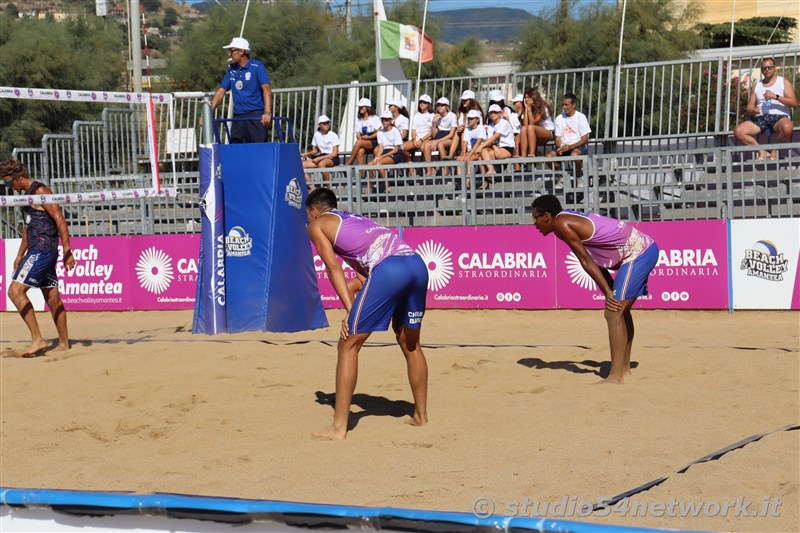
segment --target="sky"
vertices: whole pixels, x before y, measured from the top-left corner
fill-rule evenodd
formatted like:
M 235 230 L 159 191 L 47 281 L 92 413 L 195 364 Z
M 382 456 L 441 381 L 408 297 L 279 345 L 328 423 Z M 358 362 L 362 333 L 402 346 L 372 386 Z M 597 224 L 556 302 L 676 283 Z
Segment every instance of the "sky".
M 452 10 L 470 8 L 501 7 L 506 7 L 522 9 L 526 10 L 532 13 L 538 13 L 545 9 L 551 9 L 558 5 L 558 0 L 428 0 L 428 7 L 429 11 Z M 371 0 L 353 0 L 353 4 L 358 5 L 371 4 Z M 396 0 L 384 0 L 384 5 L 387 11 Z M 197 3 L 203 0 L 184 0 L 188 3 Z M 345 0 L 333 0 L 337 4 L 343 4 Z

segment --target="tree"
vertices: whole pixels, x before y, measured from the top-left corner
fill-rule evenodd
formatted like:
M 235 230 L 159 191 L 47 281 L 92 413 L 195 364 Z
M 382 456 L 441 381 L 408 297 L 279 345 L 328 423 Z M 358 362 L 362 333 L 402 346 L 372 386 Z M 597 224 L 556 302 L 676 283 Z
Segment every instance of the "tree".
M 6 15 L 7 15 L 13 18 L 17 18 L 19 13 L 19 11 L 17 7 L 14 3 L 10 3 L 8 4 L 7 4 L 4 11 Z
M 747 46 L 786 43 L 791 43 L 793 39 L 792 32 L 798 25 L 798 19 L 789 17 L 755 17 L 746 19 L 741 19 L 734 24 L 733 46 Z M 731 28 L 729 23 L 721 23 L 717 24 L 705 23 L 694 26 L 696 30 L 705 40 L 705 47 L 710 48 L 728 48 L 730 44 Z
M 170 7 L 164 11 L 163 25 L 168 27 L 177 25 L 179 22 L 179 18 L 178 14 L 174 8 Z
M 4 85 L 21 87 L 104 90 L 108 91 L 125 90 L 123 75 L 125 66 L 122 58 L 125 44 L 124 34 L 119 24 L 94 17 L 75 17 L 62 22 L 33 19 L 12 19 L 5 15 L 0 15 L 0 75 Z M 13 147 L 41 145 L 42 134 L 70 132 L 73 120 L 88 118 L 87 114 L 99 111 L 98 106 L 44 102 L 32 102 L 0 98 L 0 157 L 8 157 Z
M 514 59 L 520 64 L 521 70 L 542 70 L 614 65 L 617 61 L 621 20 L 621 7 L 611 6 L 604 2 L 598 1 L 585 7 L 579 18 L 573 18 L 577 0 L 562 0 L 561 9 L 554 12 L 543 12 L 539 15 L 547 22 L 543 25 L 537 22 L 530 23 L 523 31 L 522 39 Z M 700 11 L 699 3 L 690 2 L 684 7 L 676 0 L 628 0 L 624 34 L 622 62 L 629 63 L 666 60 L 684 57 L 688 51 L 696 49 L 702 45 L 702 40 L 690 28 L 691 22 L 696 19 Z

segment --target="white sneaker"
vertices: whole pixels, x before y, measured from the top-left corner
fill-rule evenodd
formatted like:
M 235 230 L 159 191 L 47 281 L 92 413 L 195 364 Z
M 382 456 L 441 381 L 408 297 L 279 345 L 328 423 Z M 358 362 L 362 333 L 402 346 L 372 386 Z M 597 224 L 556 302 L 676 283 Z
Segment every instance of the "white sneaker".
M 556 181 L 554 185 L 554 188 L 557 189 L 563 189 L 563 178 L 559 177 Z

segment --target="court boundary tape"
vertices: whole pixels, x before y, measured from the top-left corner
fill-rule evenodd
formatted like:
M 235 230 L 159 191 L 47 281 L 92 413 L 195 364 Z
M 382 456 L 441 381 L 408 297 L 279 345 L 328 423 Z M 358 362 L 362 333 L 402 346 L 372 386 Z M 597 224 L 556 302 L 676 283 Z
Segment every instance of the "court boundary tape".
M 770 434 L 787 431 L 800 430 L 800 424 L 790 424 L 785 426 L 752 435 L 735 443 L 704 456 L 689 463 L 672 474 L 655 479 L 639 486 L 616 495 L 611 498 L 599 502 L 592 507 L 592 512 L 610 507 L 631 496 L 648 490 L 659 485 L 674 475 L 683 474 L 693 466 L 718 459 L 730 452 L 742 448 L 748 444 L 755 442 Z

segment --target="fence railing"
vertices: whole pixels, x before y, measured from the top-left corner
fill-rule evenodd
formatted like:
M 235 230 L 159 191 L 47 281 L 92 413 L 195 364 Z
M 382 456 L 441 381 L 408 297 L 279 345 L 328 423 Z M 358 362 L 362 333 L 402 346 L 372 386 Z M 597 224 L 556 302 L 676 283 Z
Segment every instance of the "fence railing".
M 767 54 L 774 58 L 780 73 L 800 89 L 800 45 L 791 43 L 776 53 L 774 47 L 755 48 L 729 57 L 724 49 L 716 57 L 593 68 L 421 80 L 419 90 L 435 99 L 446 95 L 456 108 L 462 90 L 471 89 L 485 107 L 488 91 L 499 88 L 507 98 L 529 87 L 539 87 L 557 114 L 563 92 L 575 92 L 579 98 L 579 109 L 588 116 L 592 129 L 592 155 L 587 158 L 585 187 L 602 186 L 604 177 L 597 169 L 615 168 L 615 172 L 631 175 L 650 175 L 640 170 L 646 162 L 661 167 L 663 161 L 703 152 L 718 165 L 727 157 L 735 164 L 749 149 L 732 147 L 731 129 L 742 119 L 751 82 L 759 77 L 760 60 Z M 146 139 L 142 134 L 142 106 L 114 106 L 105 107 L 97 120 L 75 121 L 71 132 L 56 132 L 44 136 L 40 147 L 15 148 L 12 156 L 26 164 L 33 178 L 50 185 L 57 192 L 139 187 L 150 179 Z M 114 213 L 114 208 L 95 206 L 69 213 L 70 220 L 80 220 L 80 232 L 116 233 L 193 231 L 199 221 L 193 207 L 199 188 L 197 180 L 199 125 L 203 100 L 212 93 L 175 93 L 172 106 L 155 106 L 161 173 L 170 175 L 179 195 L 177 200 L 148 199 L 127 207 L 128 214 Z M 379 111 L 390 98 L 401 98 L 412 113 L 416 105 L 411 81 L 274 89 L 273 113 L 290 118 L 300 150 L 309 148 L 319 114 L 328 115 L 340 137 L 340 153 L 347 154 L 353 145 L 357 98 L 367 97 Z M 413 184 L 415 195 L 403 195 L 401 201 L 416 207 L 394 218 L 404 223 L 477 224 L 517 220 L 497 194 L 474 196 L 465 188 L 459 204 L 441 190 L 441 196 L 419 200 L 420 184 Z M 716 190 L 729 191 L 735 201 L 742 194 L 754 194 L 752 207 L 740 201 L 736 210 L 730 200 L 709 203 L 708 216 L 783 216 L 784 212 L 795 213 L 794 169 L 785 193 L 776 196 L 768 179 L 764 190 L 719 183 Z M 551 183 L 545 161 L 527 157 L 524 164 L 535 170 L 530 180 L 510 170 L 499 182 L 503 191 L 515 198 L 539 192 L 536 179 Z M 609 189 L 604 197 L 587 189 L 583 197 L 619 204 L 618 198 L 634 201 L 640 212 L 630 210 L 629 217 L 642 216 L 644 201 L 650 197 L 629 189 Z M 365 169 L 346 167 L 333 170 L 334 176 L 346 176 L 352 186 L 362 186 L 358 177 Z M 671 205 L 687 206 L 698 202 L 658 202 L 654 206 L 671 217 Z M 11 214 L 4 213 L 3 231 L 13 233 L 18 224 Z M 227 97 L 217 111 L 217 117 L 227 116 L 229 103 Z M 377 208 L 388 221 L 391 210 L 388 205 Z M 792 144 L 786 153 L 791 161 L 798 150 Z M 457 164 L 441 163 L 438 167 L 456 170 Z M 795 112 L 794 123 L 800 126 L 800 113 Z M 708 176 L 710 164 L 702 164 L 703 172 Z M 598 203 L 583 207 L 603 209 Z M 723 174 L 720 170 L 713 175 L 719 181 Z M 426 184 L 441 189 L 444 183 Z M 397 168 L 416 169 L 414 164 Z M 307 172 L 317 180 L 316 171 Z M 173 157 L 177 164 L 172 174 Z

